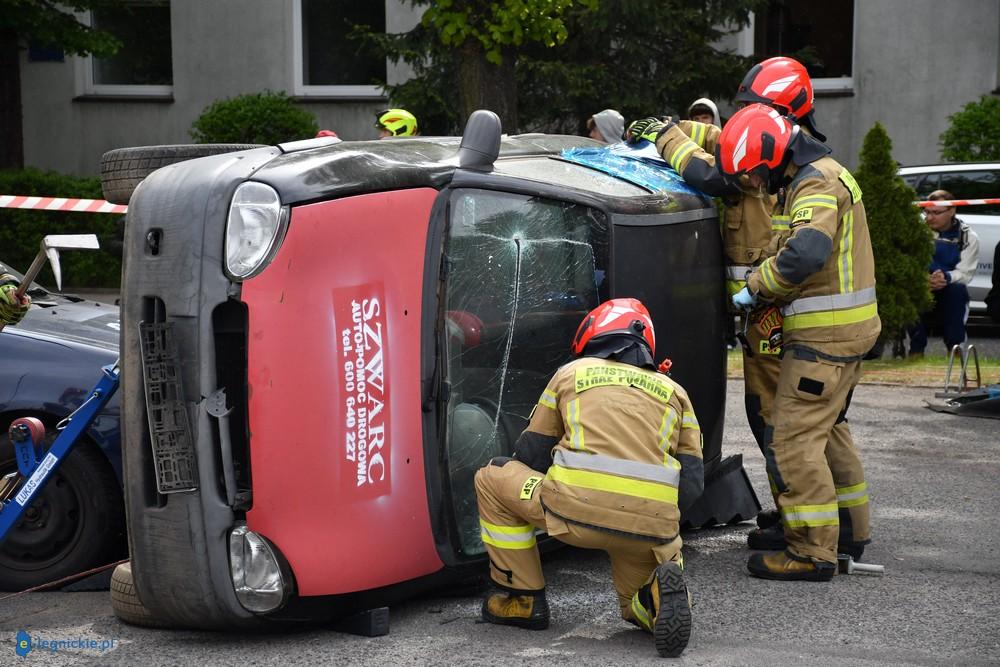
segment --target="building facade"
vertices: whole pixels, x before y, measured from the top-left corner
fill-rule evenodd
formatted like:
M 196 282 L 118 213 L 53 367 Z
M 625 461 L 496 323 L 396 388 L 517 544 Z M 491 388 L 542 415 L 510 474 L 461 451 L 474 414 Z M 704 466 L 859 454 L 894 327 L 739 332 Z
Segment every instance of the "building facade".
M 391 82 L 406 80 L 407 68 L 373 60 L 348 35 L 350 22 L 383 23 L 390 34 L 416 26 L 422 11 L 404 0 L 353 2 L 335 0 L 125 0 L 135 11 L 128 17 L 81 15 L 84 20 L 131 36 L 118 56 L 108 61 L 73 57 L 32 49 L 21 54 L 25 165 L 84 175 L 97 175 L 102 152 L 124 146 L 190 142 L 190 125 L 208 105 L 219 99 L 266 90 L 287 92 L 317 117 L 320 127 L 334 130 L 344 139 L 374 139 L 374 113 L 389 103 L 371 80 L 384 75 Z M 771 8 L 756 15 L 750 27 L 727 38 L 723 45 L 745 55 L 788 54 L 808 62 L 817 86 L 817 120 L 840 162 L 856 167 L 863 137 L 877 120 L 885 126 L 894 142 L 894 157 L 905 166 L 939 161 L 938 137 L 948 125 L 948 116 L 984 95 L 1000 93 L 1000 0 L 826 0 L 819 2 L 773 2 Z

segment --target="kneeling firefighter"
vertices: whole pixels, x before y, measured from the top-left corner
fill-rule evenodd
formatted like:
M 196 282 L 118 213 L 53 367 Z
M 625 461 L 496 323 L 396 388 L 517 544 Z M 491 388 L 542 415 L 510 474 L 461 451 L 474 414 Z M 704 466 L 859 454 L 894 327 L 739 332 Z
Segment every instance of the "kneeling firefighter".
M 623 298 L 607 301 L 589 313 L 580 325 L 570 348 L 577 359 L 561 367 L 549 382 L 532 413 L 529 425 L 516 441 L 513 458 L 496 457 L 477 472 L 475 480 L 482 536 L 491 562 L 490 576 L 499 590 L 486 596 L 481 613 L 487 622 L 537 629 L 548 628 L 549 612 L 535 534 L 538 529 L 567 544 L 608 552 L 622 617 L 653 634 L 658 654 L 669 657 L 681 655 L 690 636 L 691 614 L 682 568 L 679 512 L 699 497 L 704 488 L 701 431 L 685 389 L 654 369 L 655 340 L 652 321 L 646 307 L 636 299 Z

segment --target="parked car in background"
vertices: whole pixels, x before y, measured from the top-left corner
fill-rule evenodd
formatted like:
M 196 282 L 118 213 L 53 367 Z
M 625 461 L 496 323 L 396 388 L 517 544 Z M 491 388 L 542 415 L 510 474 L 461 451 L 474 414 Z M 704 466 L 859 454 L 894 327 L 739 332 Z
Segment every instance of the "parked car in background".
M 904 167 L 899 170 L 900 175 L 916 192 L 921 200 L 935 190 L 942 189 L 952 193 L 958 199 L 979 199 L 1000 197 L 1000 162 L 980 163 L 952 163 Z M 991 287 L 994 252 L 1000 237 L 1000 205 L 958 207 L 957 216 L 975 231 L 980 241 L 980 254 L 976 273 L 969 287 L 970 297 L 970 310 L 974 312 L 986 312 L 984 300 Z
M 121 459 L 118 399 L 116 395 L 87 431 L 85 442 L 79 443 L 0 545 L 0 591 L 17 591 L 52 582 L 123 558 L 126 552 L 124 505 L 121 487 Z M 100 367 L 116 362 L 119 336 L 119 308 L 66 294 L 55 294 L 34 283 L 28 291 L 34 304 L 20 324 L 5 327 L 0 334 L 0 477 L 17 470 L 7 426 L 17 417 L 38 417 L 46 426 L 46 447 L 57 437 L 57 424 L 82 404 L 100 376 Z M 12 273 L 20 280 L 21 275 L 0 260 L 0 273 Z

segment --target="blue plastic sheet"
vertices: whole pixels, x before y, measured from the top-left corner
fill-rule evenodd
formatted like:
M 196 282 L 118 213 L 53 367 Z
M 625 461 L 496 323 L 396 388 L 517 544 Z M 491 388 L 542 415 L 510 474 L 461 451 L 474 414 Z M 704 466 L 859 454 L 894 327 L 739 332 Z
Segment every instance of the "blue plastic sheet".
M 697 196 L 707 203 L 711 200 L 700 191 L 687 184 L 680 175 L 669 166 L 658 153 L 654 145 L 647 141 L 643 141 L 636 144 L 629 144 L 622 142 L 603 147 L 572 148 L 563 150 L 560 156 L 566 160 L 601 171 L 658 193 L 682 193 Z

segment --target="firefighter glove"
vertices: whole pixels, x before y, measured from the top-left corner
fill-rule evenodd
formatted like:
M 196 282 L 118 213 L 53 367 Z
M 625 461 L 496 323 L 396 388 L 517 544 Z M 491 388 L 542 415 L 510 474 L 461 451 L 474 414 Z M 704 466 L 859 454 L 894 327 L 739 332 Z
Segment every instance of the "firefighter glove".
M 628 127 L 625 132 L 625 140 L 629 143 L 636 143 L 641 140 L 649 141 L 655 144 L 659 134 L 669 128 L 672 122 L 666 122 L 654 117 L 650 117 L 644 119 L 633 121 Z
M 741 290 L 732 296 L 732 303 L 738 308 L 747 311 L 752 310 L 756 305 L 758 301 L 757 295 L 751 293 L 747 287 L 743 287 Z
M 12 275 L 4 274 L 0 276 L 0 323 L 7 324 L 17 324 L 28 310 L 30 305 L 30 299 L 26 296 L 20 297 L 16 294 L 17 286 Z

